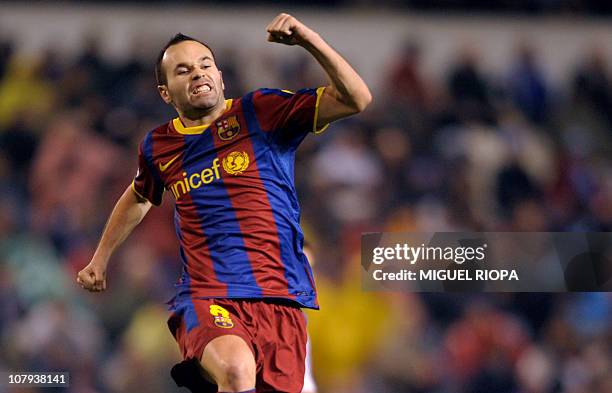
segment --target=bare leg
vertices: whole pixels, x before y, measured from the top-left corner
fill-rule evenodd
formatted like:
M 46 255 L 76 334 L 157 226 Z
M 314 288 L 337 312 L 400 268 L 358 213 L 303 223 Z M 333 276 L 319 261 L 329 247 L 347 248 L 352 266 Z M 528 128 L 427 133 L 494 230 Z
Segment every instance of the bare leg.
M 215 338 L 207 344 L 202 355 L 201 364 L 204 370 L 213 381 L 218 385 L 219 391 L 224 392 L 240 392 L 250 390 L 255 388 L 256 374 L 256 363 L 252 352 L 248 345 L 241 337 L 234 335 L 226 335 Z

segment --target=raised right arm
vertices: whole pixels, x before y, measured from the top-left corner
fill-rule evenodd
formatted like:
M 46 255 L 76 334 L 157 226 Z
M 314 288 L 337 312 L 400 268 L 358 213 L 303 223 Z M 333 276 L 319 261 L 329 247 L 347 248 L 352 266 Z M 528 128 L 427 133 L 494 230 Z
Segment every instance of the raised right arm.
M 139 196 L 130 185 L 125 191 L 116 204 L 106 224 L 102 235 L 96 250 L 89 264 L 78 273 L 77 277 L 77 281 L 83 288 L 93 292 L 99 292 L 106 289 L 106 269 L 110 258 L 116 249 L 142 220 L 150 209 L 152 205 L 148 200 Z

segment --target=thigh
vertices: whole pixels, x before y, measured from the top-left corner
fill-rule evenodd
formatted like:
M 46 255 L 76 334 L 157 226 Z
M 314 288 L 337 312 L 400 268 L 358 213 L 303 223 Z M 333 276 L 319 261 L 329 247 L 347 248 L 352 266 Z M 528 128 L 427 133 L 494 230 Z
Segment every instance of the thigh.
M 212 340 L 205 346 L 201 360 L 201 364 L 207 377 L 214 381 L 222 381 L 228 373 L 228 369 L 233 369 L 232 372 L 247 376 L 251 381 L 253 386 L 255 383 L 256 364 L 254 355 L 249 345 L 245 342 L 243 338 L 235 335 L 223 335 Z

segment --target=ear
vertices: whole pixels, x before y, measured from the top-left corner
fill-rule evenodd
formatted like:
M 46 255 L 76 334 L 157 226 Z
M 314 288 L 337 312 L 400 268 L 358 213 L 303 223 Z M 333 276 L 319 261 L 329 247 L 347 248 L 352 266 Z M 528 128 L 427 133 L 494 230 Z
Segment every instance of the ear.
M 224 83 L 223 79 L 222 72 L 220 69 L 219 72 L 221 82 L 221 86 L 224 91 L 225 89 Z
M 168 89 L 166 85 L 158 85 L 158 91 L 161 97 L 166 104 L 171 104 L 172 102 Z

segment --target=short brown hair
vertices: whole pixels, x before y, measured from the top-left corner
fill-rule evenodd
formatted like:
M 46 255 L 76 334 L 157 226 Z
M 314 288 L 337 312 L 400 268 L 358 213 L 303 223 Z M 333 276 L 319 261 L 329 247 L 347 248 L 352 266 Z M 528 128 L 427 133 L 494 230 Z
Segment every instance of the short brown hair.
M 210 50 L 214 60 L 214 55 L 213 51 L 210 46 L 205 43 L 201 41 L 181 33 L 178 33 L 172 38 L 168 41 L 159 53 L 157 59 L 155 66 L 155 74 L 157 85 L 163 85 L 167 84 L 167 78 L 162 66 L 163 57 L 167 49 L 172 46 L 185 41 L 192 41 L 197 42 L 203 45 Z

